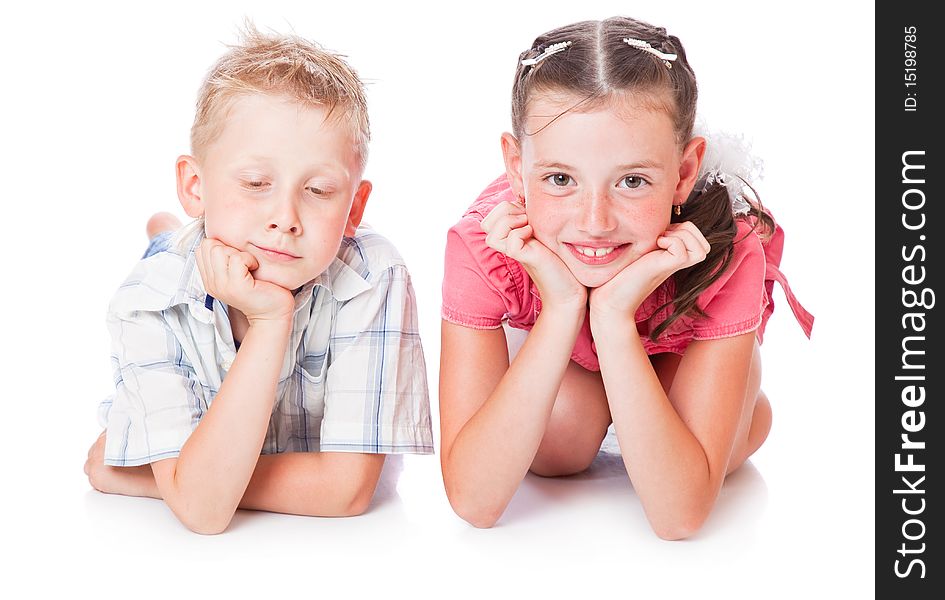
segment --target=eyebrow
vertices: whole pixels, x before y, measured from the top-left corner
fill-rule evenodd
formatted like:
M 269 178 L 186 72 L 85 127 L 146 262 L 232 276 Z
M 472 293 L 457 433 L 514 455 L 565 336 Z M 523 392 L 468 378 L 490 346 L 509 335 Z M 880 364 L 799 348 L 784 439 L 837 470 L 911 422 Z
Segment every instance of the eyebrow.
M 651 160 L 642 160 L 637 162 L 618 165 L 616 170 L 626 171 L 642 169 L 652 169 L 656 170 L 664 168 L 662 164 Z M 550 168 L 559 169 L 566 171 L 575 170 L 573 166 L 554 161 L 540 161 L 535 163 L 535 167 L 542 169 Z

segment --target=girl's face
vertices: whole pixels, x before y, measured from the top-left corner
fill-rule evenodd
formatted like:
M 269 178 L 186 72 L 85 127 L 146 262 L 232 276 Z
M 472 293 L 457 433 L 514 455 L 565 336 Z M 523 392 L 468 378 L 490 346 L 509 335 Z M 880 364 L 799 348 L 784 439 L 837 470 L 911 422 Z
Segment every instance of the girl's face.
M 669 225 L 673 204 L 686 200 L 695 180 L 706 142 L 698 137 L 681 149 L 677 146 L 671 117 L 653 104 L 628 98 L 608 103 L 592 112 L 563 111 L 581 101 L 577 96 L 558 96 L 532 99 L 523 130 L 537 133 L 525 136 L 520 143 L 508 133 L 502 137 L 509 179 L 515 192 L 525 198 L 526 213 L 536 239 L 560 257 L 581 284 L 591 288 L 603 285 L 624 268 L 657 247 L 656 241 Z

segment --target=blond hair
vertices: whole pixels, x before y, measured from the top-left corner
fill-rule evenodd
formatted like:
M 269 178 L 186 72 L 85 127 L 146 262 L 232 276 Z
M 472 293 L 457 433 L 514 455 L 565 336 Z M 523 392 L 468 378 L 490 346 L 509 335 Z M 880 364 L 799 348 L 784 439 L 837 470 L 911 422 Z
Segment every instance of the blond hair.
M 242 95 L 261 93 L 286 96 L 302 104 L 327 108 L 328 118 L 345 119 L 351 127 L 362 170 L 366 164 L 370 134 L 365 91 L 357 74 L 340 56 L 327 51 L 317 44 L 294 35 L 260 32 L 249 22 L 242 29 L 240 42 L 232 47 L 212 66 L 199 90 L 194 121 L 191 130 L 191 153 L 201 159 L 208 145 L 220 135 L 228 108 L 233 100 Z

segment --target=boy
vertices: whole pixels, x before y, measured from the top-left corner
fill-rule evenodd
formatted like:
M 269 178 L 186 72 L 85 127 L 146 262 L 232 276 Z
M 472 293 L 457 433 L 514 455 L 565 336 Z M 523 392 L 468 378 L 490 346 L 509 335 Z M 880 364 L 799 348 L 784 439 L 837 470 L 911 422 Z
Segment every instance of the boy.
M 417 329 L 415 299 L 403 261 L 386 239 L 359 225 L 372 186 L 362 176 L 370 133 L 363 88 L 355 73 L 339 58 L 295 36 L 269 36 L 249 28 L 242 43 L 230 49 L 211 70 L 201 89 L 191 137 L 193 155 L 177 158 L 177 186 L 180 203 L 194 222 L 169 236 L 168 248 L 140 262 L 111 301 L 108 318 L 116 376 L 116 394 L 99 411 L 106 430 L 90 451 L 86 471 L 93 487 L 104 492 L 163 498 L 179 520 L 194 532 L 222 533 L 238 507 L 296 514 L 331 516 L 357 515 L 367 510 L 387 453 L 432 453 L 432 439 L 425 365 Z

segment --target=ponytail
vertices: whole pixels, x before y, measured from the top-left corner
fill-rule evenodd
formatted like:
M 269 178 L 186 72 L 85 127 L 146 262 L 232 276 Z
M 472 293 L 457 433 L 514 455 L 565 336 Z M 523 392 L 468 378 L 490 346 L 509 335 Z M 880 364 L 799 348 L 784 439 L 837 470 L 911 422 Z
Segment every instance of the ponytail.
M 681 207 L 681 214 L 670 216 L 673 223 L 690 221 L 700 230 L 710 245 L 710 251 L 702 262 L 676 272 L 673 276 L 676 290 L 674 299 L 659 307 L 654 314 L 672 304 L 673 312 L 651 332 L 650 339 L 654 341 L 678 319 L 690 312 L 698 316 L 706 315 L 696 304 L 700 294 L 717 280 L 730 265 L 734 251 L 734 244 L 740 241 L 735 239 L 738 220 L 747 220 L 765 241 L 770 237 L 776 227 L 773 218 L 758 200 L 754 201 L 742 196 L 749 204 L 749 212 L 744 215 L 734 215 L 728 187 L 716 181 L 708 185 L 704 191 L 693 193 Z M 747 184 L 748 189 L 755 190 Z

